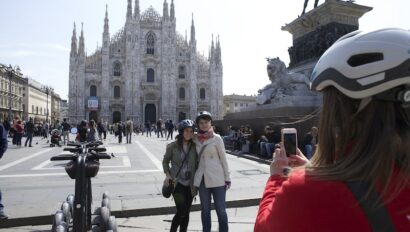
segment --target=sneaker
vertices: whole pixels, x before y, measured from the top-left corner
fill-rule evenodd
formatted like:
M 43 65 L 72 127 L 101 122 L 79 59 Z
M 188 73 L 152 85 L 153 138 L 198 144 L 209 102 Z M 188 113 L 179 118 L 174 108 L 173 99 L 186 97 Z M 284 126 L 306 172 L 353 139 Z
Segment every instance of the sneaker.
M 29 147 L 32 147 L 32 145 L 29 145 Z
M 2 213 L 0 213 L 0 220 L 4 220 L 8 219 L 8 216 L 6 214 Z

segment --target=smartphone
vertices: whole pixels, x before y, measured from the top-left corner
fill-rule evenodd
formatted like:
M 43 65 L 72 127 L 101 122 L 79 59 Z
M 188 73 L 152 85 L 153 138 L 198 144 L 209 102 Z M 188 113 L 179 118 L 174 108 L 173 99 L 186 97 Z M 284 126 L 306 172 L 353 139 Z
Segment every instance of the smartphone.
M 282 141 L 284 145 L 286 151 L 286 155 L 289 157 L 291 155 L 296 155 L 297 143 L 297 130 L 294 128 L 283 128 L 281 131 Z

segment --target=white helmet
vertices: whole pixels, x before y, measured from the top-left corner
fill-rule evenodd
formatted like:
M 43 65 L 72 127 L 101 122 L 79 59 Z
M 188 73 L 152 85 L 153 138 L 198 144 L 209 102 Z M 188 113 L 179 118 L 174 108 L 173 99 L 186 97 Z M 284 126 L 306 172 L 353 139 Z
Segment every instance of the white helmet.
M 314 69 L 310 78 L 312 90 L 320 91 L 329 86 L 333 86 L 347 96 L 356 99 L 373 98 L 403 102 L 407 104 L 410 103 L 410 87 L 402 87 L 410 84 L 410 31 L 401 29 L 389 28 L 366 33 L 359 31 L 352 32 L 340 38 L 321 56 Z M 392 94 L 384 91 L 401 86 L 402 91 Z

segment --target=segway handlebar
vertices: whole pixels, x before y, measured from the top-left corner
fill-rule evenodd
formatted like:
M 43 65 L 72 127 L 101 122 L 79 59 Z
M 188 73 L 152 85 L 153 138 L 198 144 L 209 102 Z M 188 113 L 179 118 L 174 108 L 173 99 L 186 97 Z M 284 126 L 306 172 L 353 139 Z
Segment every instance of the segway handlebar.
M 67 160 L 74 160 L 77 156 L 78 155 L 66 154 L 61 154 L 63 155 L 54 156 L 50 158 L 50 161 L 54 161 Z

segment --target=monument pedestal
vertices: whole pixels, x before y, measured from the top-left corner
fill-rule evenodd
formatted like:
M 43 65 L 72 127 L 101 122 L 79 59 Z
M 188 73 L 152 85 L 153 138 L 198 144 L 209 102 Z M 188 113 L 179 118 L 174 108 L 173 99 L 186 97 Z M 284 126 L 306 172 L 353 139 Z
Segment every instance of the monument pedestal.
M 358 29 L 359 27 L 359 18 L 372 9 L 371 7 L 364 6 L 349 2 L 333 0 L 327 0 L 322 4 L 291 22 L 282 27 L 282 30 L 287 31 L 293 35 L 293 46 L 289 48 L 290 62 L 288 69 L 285 74 L 277 76 L 269 76 L 272 83 L 261 90 L 259 96 L 263 96 L 266 101 L 260 102 L 269 103 L 247 108 L 239 112 L 226 115 L 223 121 L 216 121 L 215 124 L 219 130 L 225 131 L 229 125 L 233 126 L 250 125 L 257 136 L 263 133 L 263 129 L 266 124 L 279 125 L 286 127 L 294 127 L 298 129 L 299 135 L 303 135 L 310 130 L 311 125 L 317 125 L 319 108 L 322 104 L 322 100 L 321 96 L 307 90 L 305 92 L 296 90 L 289 94 L 285 91 L 280 91 L 292 88 L 289 84 L 280 85 L 277 80 L 289 80 L 289 78 L 300 79 L 297 75 L 303 76 L 307 82 L 317 61 L 324 52 L 338 39 L 344 35 Z M 270 70 L 272 73 L 278 70 L 282 70 L 282 66 L 286 65 L 268 66 L 268 75 Z M 276 86 L 281 86 L 282 89 L 277 90 Z M 269 60 L 273 61 L 279 60 L 279 58 Z M 269 93 L 270 87 L 274 89 Z M 277 92 L 285 94 L 273 94 Z
M 310 75 L 310 72 L 306 73 L 306 70 L 313 69 L 312 65 L 306 65 L 310 63 L 315 63 L 326 50 L 338 39 L 344 35 L 356 30 L 359 28 L 359 18 L 372 9 L 371 7 L 364 6 L 349 2 L 332 0 L 329 0 L 291 22 L 282 27 L 281 29 L 292 34 L 293 38 L 293 46 L 288 49 L 290 59 L 289 68 L 293 71 Z M 303 70 L 300 66 L 306 66 Z

